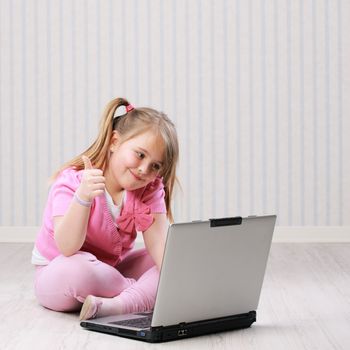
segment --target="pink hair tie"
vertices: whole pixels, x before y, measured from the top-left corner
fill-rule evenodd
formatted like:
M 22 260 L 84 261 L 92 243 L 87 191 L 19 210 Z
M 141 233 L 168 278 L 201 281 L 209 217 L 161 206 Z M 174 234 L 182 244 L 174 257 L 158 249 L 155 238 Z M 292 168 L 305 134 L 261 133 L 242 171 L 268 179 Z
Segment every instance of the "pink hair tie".
M 129 105 L 121 105 L 115 110 L 113 118 L 116 119 L 114 118 L 120 117 L 125 115 L 129 112 L 135 109 L 134 108 L 131 104 L 127 104 Z
M 126 106 L 126 111 L 127 113 L 133 110 L 135 108 L 130 104 Z

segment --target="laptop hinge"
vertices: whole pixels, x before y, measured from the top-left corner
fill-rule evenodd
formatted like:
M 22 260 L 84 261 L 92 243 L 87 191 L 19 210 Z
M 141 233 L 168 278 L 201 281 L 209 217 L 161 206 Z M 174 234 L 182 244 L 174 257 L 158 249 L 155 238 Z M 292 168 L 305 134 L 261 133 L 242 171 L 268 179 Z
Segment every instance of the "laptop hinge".
M 213 219 L 209 219 L 210 223 L 210 227 L 230 226 L 233 225 L 241 225 L 242 221 L 242 217 L 232 217 L 230 218 L 225 218 Z

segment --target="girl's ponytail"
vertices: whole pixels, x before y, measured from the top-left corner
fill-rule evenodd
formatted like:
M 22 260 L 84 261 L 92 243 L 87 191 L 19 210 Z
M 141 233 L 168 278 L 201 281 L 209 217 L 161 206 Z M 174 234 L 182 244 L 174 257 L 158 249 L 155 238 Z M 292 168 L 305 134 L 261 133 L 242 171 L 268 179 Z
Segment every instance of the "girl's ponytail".
M 113 124 L 114 114 L 117 108 L 121 106 L 128 106 L 129 102 L 123 98 L 116 98 L 109 102 L 106 107 L 102 115 L 100 124 L 100 128 L 98 136 L 94 143 L 86 150 L 63 165 L 52 177 L 52 182 L 57 177 L 60 172 L 69 167 L 73 167 L 77 170 L 81 170 L 84 169 L 84 163 L 82 159 L 83 155 L 87 156 L 91 161 L 94 167 L 101 169 L 105 169 L 108 156 L 109 148 L 113 130 Z
M 123 98 L 116 98 L 107 104 L 102 116 L 100 124 L 100 129 L 99 134 L 96 140 L 86 151 L 79 155 L 80 159 L 82 155 L 88 156 L 95 167 L 99 169 L 105 169 L 106 163 L 108 156 L 110 141 L 112 137 L 113 129 L 113 121 L 115 112 L 118 107 L 123 106 L 128 106 L 129 102 Z M 83 161 L 81 165 L 83 170 Z

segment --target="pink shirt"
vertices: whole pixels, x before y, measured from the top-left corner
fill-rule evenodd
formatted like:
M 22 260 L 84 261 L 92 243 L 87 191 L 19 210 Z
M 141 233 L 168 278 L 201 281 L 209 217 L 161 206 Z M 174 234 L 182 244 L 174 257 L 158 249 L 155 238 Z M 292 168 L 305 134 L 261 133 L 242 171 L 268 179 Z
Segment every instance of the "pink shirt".
M 120 216 L 114 221 L 107 204 L 105 194 L 94 198 L 91 208 L 87 231 L 86 239 L 81 250 L 89 252 L 93 254 L 100 260 L 110 265 L 115 266 L 122 260 L 126 253 L 132 249 L 137 235 L 137 231 L 144 231 L 148 229 L 153 222 L 153 218 L 152 213 L 166 213 L 164 185 L 161 178 L 157 177 L 154 181 L 143 188 L 126 192 L 126 200 L 121 210 Z M 53 217 L 58 216 L 64 216 L 81 181 L 83 170 L 77 171 L 71 168 L 63 170 L 52 186 L 49 193 L 47 203 L 44 211 L 43 222 L 35 243 L 37 250 L 50 261 L 60 254 L 54 239 Z

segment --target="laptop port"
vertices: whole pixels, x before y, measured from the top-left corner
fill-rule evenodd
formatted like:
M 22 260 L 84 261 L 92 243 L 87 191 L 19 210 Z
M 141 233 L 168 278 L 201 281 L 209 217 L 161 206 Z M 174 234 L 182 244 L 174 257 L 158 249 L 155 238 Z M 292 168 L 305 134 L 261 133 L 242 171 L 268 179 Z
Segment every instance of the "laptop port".
M 187 334 L 187 330 L 186 329 L 182 329 L 178 331 L 178 336 L 186 336 Z

